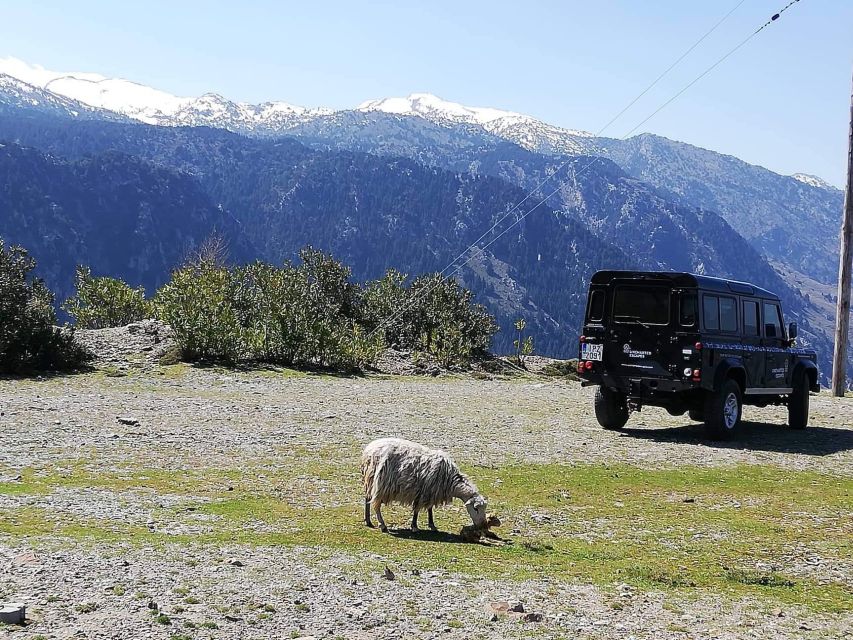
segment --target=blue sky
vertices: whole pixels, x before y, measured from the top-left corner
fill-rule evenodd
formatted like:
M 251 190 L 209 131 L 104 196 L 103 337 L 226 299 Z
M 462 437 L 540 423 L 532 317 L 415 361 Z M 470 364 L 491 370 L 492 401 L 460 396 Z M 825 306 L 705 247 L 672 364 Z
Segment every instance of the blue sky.
M 88 0 L 27 2 L 0 0 L 0 56 L 10 55 L 54 69 L 88 71 L 123 77 L 185 96 L 215 91 L 233 99 L 256 102 L 275 99 L 305 106 L 350 107 L 368 99 L 424 91 L 473 106 L 493 106 L 527 113 L 558 125 L 595 132 L 739 0 L 576 0 L 529 2 L 434 0 L 422 3 L 337 1 L 310 2 L 158 0 L 112 2 Z M 846 137 L 853 55 L 853 0 L 800 0 L 771 26 L 641 129 L 728 153 L 786 174 L 800 171 L 816 174 L 840 186 L 846 169 Z M 746 0 L 731 17 L 685 61 L 604 134 L 619 138 L 789 0 Z

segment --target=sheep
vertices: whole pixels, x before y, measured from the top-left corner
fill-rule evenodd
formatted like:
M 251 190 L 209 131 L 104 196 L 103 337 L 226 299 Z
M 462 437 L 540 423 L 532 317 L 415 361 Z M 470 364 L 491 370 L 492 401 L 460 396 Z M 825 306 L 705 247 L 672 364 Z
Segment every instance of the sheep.
M 387 533 L 388 529 L 381 514 L 381 505 L 394 502 L 412 506 L 413 512 L 411 531 L 418 531 L 417 519 L 420 511 L 426 509 L 428 513 L 428 525 L 431 530 L 437 530 L 433 518 L 433 507 L 451 503 L 454 497 L 462 500 L 476 528 L 483 528 L 486 524 L 486 501 L 475 485 L 457 466 L 446 452 L 428 448 L 417 443 L 397 438 L 383 438 L 372 441 L 363 449 L 361 469 L 365 500 L 364 518 L 366 526 L 371 527 L 370 508 L 374 507 L 381 531 Z

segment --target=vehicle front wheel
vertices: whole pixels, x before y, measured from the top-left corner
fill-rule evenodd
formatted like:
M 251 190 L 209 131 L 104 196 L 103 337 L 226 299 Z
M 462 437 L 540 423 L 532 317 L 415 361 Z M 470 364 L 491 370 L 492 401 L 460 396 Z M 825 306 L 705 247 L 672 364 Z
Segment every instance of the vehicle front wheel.
M 742 399 L 740 386 L 733 380 L 726 380 L 718 391 L 708 393 L 704 409 L 704 419 L 706 433 L 712 439 L 727 439 L 733 437 L 738 431 L 741 423 L 742 411 Z
M 629 414 L 626 395 L 612 391 L 603 386 L 600 386 L 596 392 L 594 405 L 596 417 L 599 423 L 604 429 L 611 430 L 619 430 L 623 428 L 628 419 Z
M 803 375 L 798 382 L 788 400 L 788 423 L 791 428 L 799 430 L 807 427 L 809 416 L 809 389 L 807 376 Z

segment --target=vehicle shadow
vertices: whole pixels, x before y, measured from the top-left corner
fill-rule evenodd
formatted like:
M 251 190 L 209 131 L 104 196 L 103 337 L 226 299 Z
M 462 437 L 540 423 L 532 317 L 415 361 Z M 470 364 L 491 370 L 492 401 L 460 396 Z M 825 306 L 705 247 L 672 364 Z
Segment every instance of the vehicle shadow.
M 689 444 L 700 444 L 720 448 L 788 453 L 796 453 L 815 456 L 824 456 L 853 450 L 853 429 L 848 429 L 833 427 L 809 427 L 804 430 L 791 430 L 785 425 L 745 421 L 737 438 L 730 440 L 714 440 L 708 439 L 701 424 L 692 423 L 684 426 L 655 429 L 626 428 L 621 432 L 623 436 L 656 441 Z

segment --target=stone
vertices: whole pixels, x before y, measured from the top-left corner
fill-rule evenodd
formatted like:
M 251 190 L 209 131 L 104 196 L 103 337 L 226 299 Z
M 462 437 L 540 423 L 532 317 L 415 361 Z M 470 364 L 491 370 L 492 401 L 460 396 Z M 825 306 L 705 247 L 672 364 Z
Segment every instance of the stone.
M 139 426 L 140 422 L 136 419 L 128 417 L 117 416 L 116 419 L 118 423 L 128 426 Z
M 544 618 L 543 614 L 533 612 L 529 612 L 524 615 L 522 619 L 526 622 L 541 622 Z
M 386 579 L 387 580 L 392 581 L 395 579 L 395 575 L 387 565 L 384 570 L 383 575 L 382 577 Z
M 4 603 L 0 605 L 0 623 L 22 625 L 25 623 L 26 615 L 26 607 L 24 603 Z
M 244 563 L 238 559 L 234 558 L 231 558 L 227 560 L 227 564 L 237 567 L 243 567 Z

